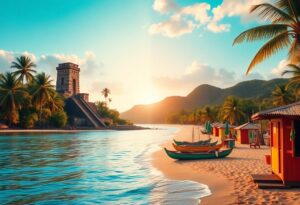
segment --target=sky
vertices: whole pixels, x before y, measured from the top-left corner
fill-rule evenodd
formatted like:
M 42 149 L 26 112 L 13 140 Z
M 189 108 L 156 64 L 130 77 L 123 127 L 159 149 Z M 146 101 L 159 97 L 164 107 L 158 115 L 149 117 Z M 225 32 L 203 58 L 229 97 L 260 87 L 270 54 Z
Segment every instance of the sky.
M 286 51 L 282 51 L 258 66 L 246 77 L 245 72 L 251 60 L 263 42 L 249 43 L 232 46 L 233 39 L 243 31 L 252 27 L 266 23 L 249 13 L 250 6 L 263 2 L 260 0 L 164 0 L 33 0 L 0 0 L 0 72 L 12 71 L 10 65 L 14 58 L 23 54 L 28 55 L 37 63 L 37 72 L 45 72 L 51 75 L 54 84 L 56 80 L 56 68 L 59 63 L 68 62 L 78 63 L 81 69 L 80 76 L 80 92 L 90 93 L 90 101 L 104 100 L 100 91 L 106 87 L 110 89 L 112 101 L 110 107 L 117 109 L 122 112 L 137 104 L 147 104 L 159 101 L 168 96 L 175 95 L 185 96 L 197 86 L 203 84 L 209 84 L 223 88 L 229 87 L 241 81 L 255 79 L 269 79 L 281 77 L 281 73 L 286 67 Z

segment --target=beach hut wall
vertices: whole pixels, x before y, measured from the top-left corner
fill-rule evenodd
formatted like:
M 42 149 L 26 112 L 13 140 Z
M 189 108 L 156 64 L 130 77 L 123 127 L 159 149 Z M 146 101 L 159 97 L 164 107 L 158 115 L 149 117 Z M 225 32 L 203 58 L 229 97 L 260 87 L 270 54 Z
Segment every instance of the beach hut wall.
M 271 140 L 271 167 L 273 173 L 280 177 L 284 184 L 290 186 L 300 186 L 300 176 L 299 172 L 300 168 L 300 101 L 286 106 L 282 106 L 277 108 L 271 109 L 257 113 L 252 116 L 252 120 L 257 120 L 270 119 L 269 127 Z M 290 135 L 291 131 L 295 132 L 294 135 L 294 139 L 291 139 Z
M 250 123 L 249 122 L 234 128 L 236 131 L 236 135 L 237 141 L 241 144 L 249 144 L 250 140 L 249 142 L 250 131 L 254 136 L 258 136 L 259 126 L 258 124 Z

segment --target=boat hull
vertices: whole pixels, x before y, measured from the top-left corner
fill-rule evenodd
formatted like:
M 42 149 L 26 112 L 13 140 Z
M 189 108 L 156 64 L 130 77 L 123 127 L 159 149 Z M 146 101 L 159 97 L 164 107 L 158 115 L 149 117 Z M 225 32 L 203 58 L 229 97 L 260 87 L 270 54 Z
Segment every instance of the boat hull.
M 177 141 L 174 139 L 173 138 L 174 143 L 179 146 L 182 145 L 190 145 L 205 146 L 214 146 L 219 142 L 217 141 L 213 142 L 209 142 L 211 141 L 209 138 L 209 140 L 194 142 L 181 141 Z
M 204 153 L 184 153 L 173 151 L 167 150 L 165 147 L 164 149 L 167 155 L 171 158 L 179 160 L 193 160 L 210 159 L 214 159 L 227 157 L 231 153 L 233 149 L 232 148 L 230 149 L 219 151 L 217 155 L 216 152 Z
M 188 153 L 193 152 L 191 153 L 200 152 L 205 152 L 218 150 L 222 148 L 223 144 L 222 142 L 221 144 L 220 144 L 213 146 L 205 146 L 189 145 L 179 145 L 179 146 L 175 144 L 173 144 L 174 149 L 181 152 Z

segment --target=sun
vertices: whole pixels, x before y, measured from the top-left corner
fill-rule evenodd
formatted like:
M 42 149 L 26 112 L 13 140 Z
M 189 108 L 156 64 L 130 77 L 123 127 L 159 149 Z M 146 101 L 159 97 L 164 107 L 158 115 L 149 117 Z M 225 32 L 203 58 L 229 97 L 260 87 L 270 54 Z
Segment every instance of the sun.
M 150 84 L 145 87 L 144 88 L 141 94 L 140 95 L 141 99 L 140 100 L 141 103 L 145 104 L 149 104 L 157 102 L 160 100 L 159 90 L 158 90 L 151 84 Z

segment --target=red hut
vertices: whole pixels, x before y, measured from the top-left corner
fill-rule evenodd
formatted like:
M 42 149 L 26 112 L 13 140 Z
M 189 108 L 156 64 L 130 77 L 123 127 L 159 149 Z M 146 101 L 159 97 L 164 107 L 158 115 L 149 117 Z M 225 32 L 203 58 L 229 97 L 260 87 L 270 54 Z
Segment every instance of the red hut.
M 237 136 L 237 141 L 241 144 L 249 144 L 249 137 L 251 131 L 253 135 L 253 136 L 258 134 L 259 126 L 256 124 L 248 122 L 235 128 Z
M 219 135 L 219 130 L 218 125 L 219 127 L 220 123 L 214 123 L 212 124 L 213 136 L 218 137 Z
M 273 184 L 275 180 L 276 182 L 276 178 L 280 180 L 282 186 L 300 186 L 300 176 L 299 172 L 300 168 L 300 101 L 295 103 L 288 105 L 260 112 L 253 115 L 252 118 L 254 120 L 259 120 L 266 119 L 270 120 L 270 124 L 271 150 L 271 166 L 273 175 L 265 176 L 267 175 L 253 175 L 254 182 L 257 182 L 260 188 L 278 188 L 278 186 Z

